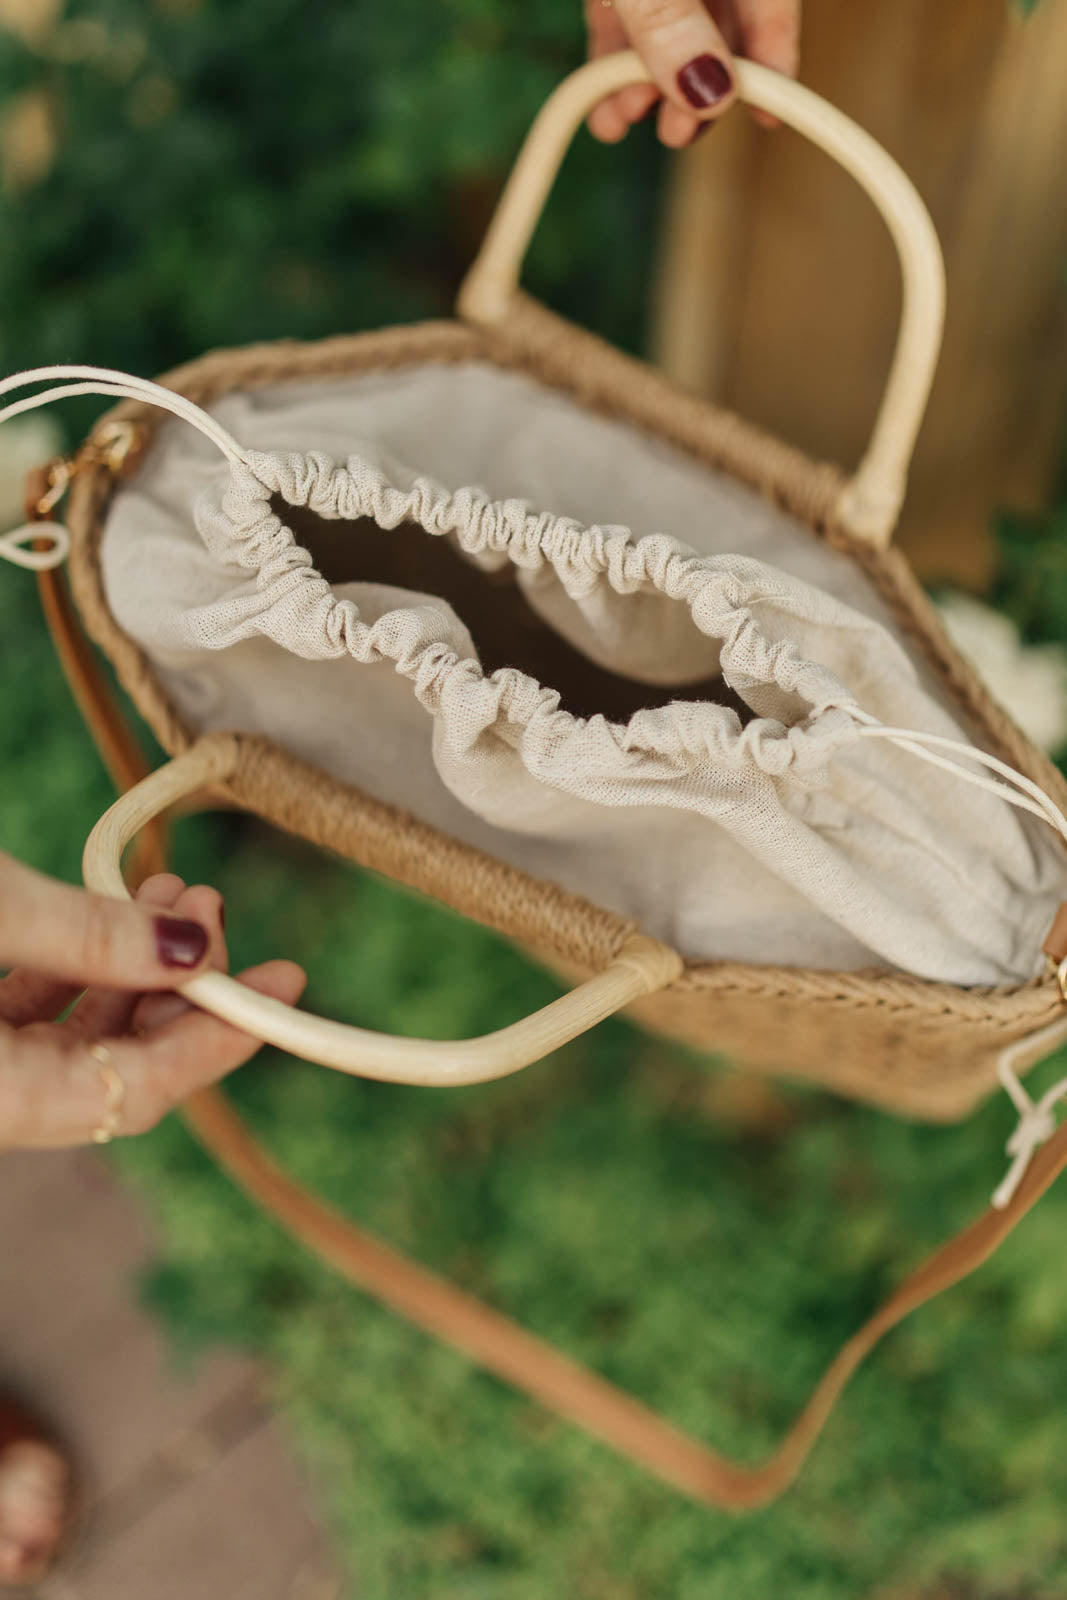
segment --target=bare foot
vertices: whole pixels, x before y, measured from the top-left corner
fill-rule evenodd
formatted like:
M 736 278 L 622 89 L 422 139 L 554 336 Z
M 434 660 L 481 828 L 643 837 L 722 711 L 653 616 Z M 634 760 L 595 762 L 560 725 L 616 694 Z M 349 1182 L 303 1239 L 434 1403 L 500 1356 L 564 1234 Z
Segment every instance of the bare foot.
M 43 1427 L 10 1396 L 0 1394 L 0 1586 L 25 1586 L 38 1582 L 50 1568 L 67 1527 L 70 1512 L 71 1474 L 68 1462 L 46 1433 Z

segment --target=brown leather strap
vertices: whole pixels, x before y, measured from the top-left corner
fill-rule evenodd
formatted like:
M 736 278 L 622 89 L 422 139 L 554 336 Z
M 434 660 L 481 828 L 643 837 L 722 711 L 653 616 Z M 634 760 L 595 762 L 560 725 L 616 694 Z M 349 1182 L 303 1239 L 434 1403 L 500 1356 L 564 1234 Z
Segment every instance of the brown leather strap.
M 723 1510 L 742 1511 L 773 1501 L 795 1479 L 850 1378 L 879 1340 L 911 1312 L 979 1268 L 1067 1166 L 1067 1123 L 1035 1156 L 1008 1207 L 987 1210 L 907 1277 L 833 1359 L 779 1448 L 759 1466 L 740 1465 L 685 1434 L 649 1408 L 466 1293 L 394 1251 L 302 1189 L 272 1162 L 219 1090 L 209 1088 L 192 1097 L 182 1110 L 189 1127 L 231 1178 L 306 1247 L 345 1278 L 432 1335 L 450 1343 L 480 1365 L 592 1433 L 683 1492 Z M 140 779 L 147 767 L 93 655 L 87 647 L 57 574 L 45 573 L 40 579 L 47 617 L 62 664 L 107 766 L 120 789 Z M 156 834 L 151 870 L 159 870 L 163 844 Z
M 143 778 L 149 770 L 140 744 L 126 720 L 94 654 L 92 646 L 79 625 L 65 578 L 57 568 L 38 572 L 38 591 L 49 632 L 71 691 L 104 764 L 120 793 L 125 791 Z M 130 875 L 134 882 L 166 869 L 166 823 L 159 819 L 153 826 L 145 829 L 131 846 Z
M 221 1094 L 198 1094 L 185 1111 L 192 1130 L 230 1176 L 304 1245 L 343 1276 L 427 1332 L 453 1345 L 481 1366 L 587 1430 L 683 1492 L 730 1512 L 751 1509 L 776 1499 L 796 1478 L 849 1379 L 880 1339 L 911 1312 L 981 1266 L 1067 1164 L 1067 1125 L 1036 1155 L 1011 1205 L 1003 1211 L 989 1210 L 943 1246 L 901 1284 L 836 1355 L 778 1449 L 757 1467 L 739 1464 L 686 1435 L 649 1408 L 484 1304 L 395 1252 L 299 1187 L 270 1161 Z

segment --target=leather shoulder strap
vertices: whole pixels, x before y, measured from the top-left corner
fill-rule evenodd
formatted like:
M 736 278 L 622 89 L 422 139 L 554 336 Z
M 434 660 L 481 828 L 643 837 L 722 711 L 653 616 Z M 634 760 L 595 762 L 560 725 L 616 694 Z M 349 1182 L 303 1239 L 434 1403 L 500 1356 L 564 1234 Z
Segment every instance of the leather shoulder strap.
M 980 1267 L 1067 1165 L 1067 1123 L 1036 1155 L 1010 1205 L 1002 1211 L 989 1209 L 910 1274 L 835 1356 L 778 1449 L 755 1467 L 737 1463 L 684 1433 L 649 1408 L 482 1303 L 379 1242 L 302 1189 L 272 1163 L 219 1091 L 200 1092 L 184 1109 L 192 1131 L 236 1183 L 306 1247 L 346 1279 L 435 1337 L 445 1340 L 487 1370 L 593 1434 L 684 1493 L 717 1508 L 740 1513 L 775 1500 L 794 1481 L 851 1377 L 880 1339 L 909 1314 Z

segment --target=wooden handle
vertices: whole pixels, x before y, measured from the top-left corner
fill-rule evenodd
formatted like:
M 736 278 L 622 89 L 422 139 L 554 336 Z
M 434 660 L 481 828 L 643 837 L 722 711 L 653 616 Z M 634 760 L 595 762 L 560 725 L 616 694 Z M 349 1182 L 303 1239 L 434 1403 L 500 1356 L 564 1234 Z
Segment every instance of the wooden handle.
M 311 1015 L 251 990 L 221 973 L 202 974 L 179 987 L 183 996 L 255 1037 L 320 1065 L 378 1080 L 424 1086 L 455 1086 L 492 1080 L 518 1072 L 594 1026 L 637 998 L 669 984 L 682 971 L 682 959 L 668 947 L 641 935 L 632 935 L 606 969 L 532 1015 L 495 1032 L 463 1041 L 437 1041 L 384 1035 Z M 123 851 L 139 830 L 172 805 L 203 788 L 224 782 L 234 773 L 239 757 L 239 740 L 226 734 L 207 737 L 123 794 L 93 828 L 83 854 L 83 875 L 87 888 L 117 898 L 129 898 L 121 867 Z
M 914 186 L 887 152 L 851 119 L 806 88 L 757 64 L 736 61 L 739 98 L 780 118 L 832 155 L 866 190 L 885 219 L 900 258 L 903 282 L 902 316 L 891 370 L 867 451 L 838 506 L 839 521 L 853 534 L 878 548 L 889 545 L 905 491 L 907 471 L 939 353 L 944 315 L 944 271 L 939 243 L 931 219 Z M 524 143 L 477 256 L 461 288 L 457 308 L 467 320 L 490 326 L 504 320 L 517 290 L 523 258 L 561 162 L 580 123 L 604 97 L 630 84 L 650 81 L 648 71 L 635 52 L 625 52 L 590 63 L 568 76 L 543 106 Z

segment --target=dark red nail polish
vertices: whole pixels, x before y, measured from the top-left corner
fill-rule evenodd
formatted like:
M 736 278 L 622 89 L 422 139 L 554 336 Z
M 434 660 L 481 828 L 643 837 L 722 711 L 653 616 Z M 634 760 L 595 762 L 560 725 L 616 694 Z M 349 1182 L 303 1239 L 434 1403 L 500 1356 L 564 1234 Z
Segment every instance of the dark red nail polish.
M 206 953 L 208 945 L 208 932 L 201 924 L 188 920 L 162 916 L 155 919 L 156 946 L 159 959 L 163 965 L 172 967 L 193 968 L 201 962 Z
M 693 59 L 678 72 L 676 80 L 680 90 L 691 106 L 697 109 L 707 109 L 715 106 L 728 96 L 733 87 L 733 78 L 727 66 L 721 59 L 707 53 Z
M 220 928 L 225 933 L 226 923 L 226 909 L 224 900 L 220 898 L 218 911 Z

